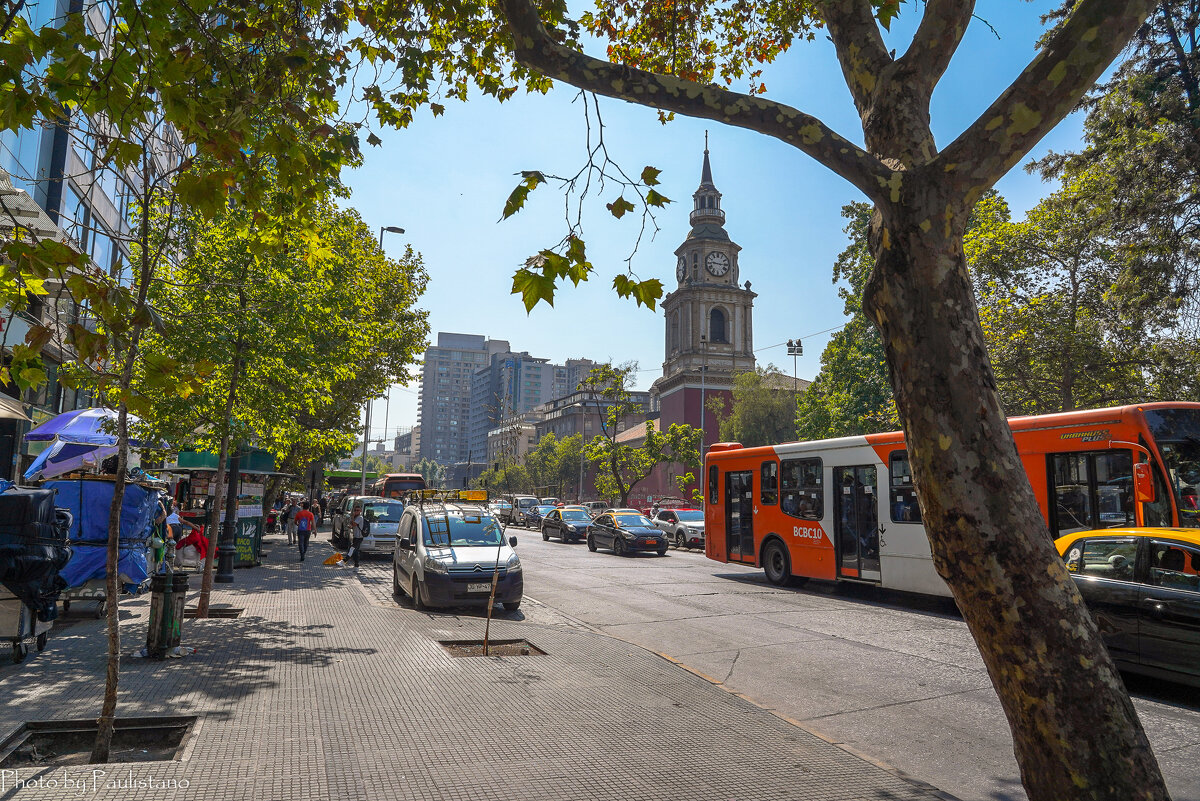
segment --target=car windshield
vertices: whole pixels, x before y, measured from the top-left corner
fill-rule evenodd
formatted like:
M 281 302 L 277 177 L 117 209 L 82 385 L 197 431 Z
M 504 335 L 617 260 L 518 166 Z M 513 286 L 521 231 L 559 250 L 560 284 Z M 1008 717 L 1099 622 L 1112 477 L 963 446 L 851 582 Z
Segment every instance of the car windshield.
M 528 508 L 537 505 L 537 501 L 533 499 L 519 499 L 517 502 L 520 508 Z
M 370 504 L 366 506 L 364 517 L 369 520 L 384 522 L 398 522 L 405 506 L 398 504 Z
M 1180 513 L 1180 525 L 1188 527 L 1200 527 L 1200 446 L 1200 411 L 1190 409 L 1148 410 L 1146 415 L 1160 452 Z
M 700 510 L 678 510 L 676 513 L 680 522 L 704 522 L 704 513 Z
M 442 516 L 428 516 L 425 538 L 425 544 L 429 546 L 493 546 L 501 544 L 503 540 L 503 533 L 493 518 L 489 515 L 469 512 L 459 513 L 452 512 Z
M 618 525 L 623 526 L 652 526 L 651 521 L 642 514 L 628 513 L 622 513 L 620 514 L 615 514 L 614 518 Z
M 544 515 L 553 510 L 557 507 L 548 505 L 542 505 L 534 507 L 534 511 Z
M 584 522 L 592 520 L 590 517 L 585 511 L 572 509 L 573 510 L 566 510 L 562 512 L 562 518 L 567 521 L 577 521 Z

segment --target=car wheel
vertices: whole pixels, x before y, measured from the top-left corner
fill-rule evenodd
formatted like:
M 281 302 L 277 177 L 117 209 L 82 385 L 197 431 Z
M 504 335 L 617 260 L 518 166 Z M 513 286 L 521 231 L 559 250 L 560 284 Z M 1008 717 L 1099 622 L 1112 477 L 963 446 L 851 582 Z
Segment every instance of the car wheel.
M 510 602 L 503 602 L 504 609 L 508 612 L 514 612 L 518 611 L 521 605 L 521 600 Z
M 681 531 L 676 531 L 676 544 L 677 548 L 682 549 L 687 549 L 687 539 L 685 533 Z
M 550 535 L 547 529 L 544 526 L 542 530 L 542 535 L 543 541 L 549 541 Z
M 665 545 L 657 551 L 659 556 L 666 556 L 669 548 Z
M 613 552 L 615 556 L 622 557 L 626 555 L 626 549 L 624 540 L 619 537 L 615 537 L 613 545 Z
M 427 608 L 423 598 L 421 586 L 418 576 L 414 573 L 412 580 L 410 595 L 414 610 L 422 611 Z
M 593 536 L 589 534 L 586 541 L 587 546 L 589 551 L 593 552 L 597 552 L 597 547 Z
M 764 549 L 762 558 L 766 576 L 769 582 L 780 587 L 787 584 L 790 577 L 790 561 L 787 553 L 782 544 L 776 540 L 772 540 Z

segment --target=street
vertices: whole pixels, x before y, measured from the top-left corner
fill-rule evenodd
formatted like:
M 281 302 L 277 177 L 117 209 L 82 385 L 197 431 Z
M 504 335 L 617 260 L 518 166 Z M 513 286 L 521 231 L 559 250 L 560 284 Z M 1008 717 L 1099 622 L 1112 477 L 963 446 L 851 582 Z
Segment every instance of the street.
M 709 561 L 701 552 L 670 550 L 667 558 L 648 555 L 621 559 L 605 551 L 591 554 L 583 543 L 542 542 L 539 532 L 514 528 L 525 570 L 526 602 L 519 614 L 500 617 L 595 630 L 668 656 L 726 688 L 799 723 L 802 727 L 965 800 L 1024 798 L 1006 722 L 972 639 L 951 601 L 811 582 L 806 588 L 777 588 L 767 583 L 761 571 Z M 1200 778 L 1193 767 L 1200 756 L 1200 694 L 1159 682 L 1127 677 L 1137 708 L 1176 801 L 1200 801 Z M 377 598 L 391 594 L 390 562 L 378 557 L 363 565 L 361 578 Z

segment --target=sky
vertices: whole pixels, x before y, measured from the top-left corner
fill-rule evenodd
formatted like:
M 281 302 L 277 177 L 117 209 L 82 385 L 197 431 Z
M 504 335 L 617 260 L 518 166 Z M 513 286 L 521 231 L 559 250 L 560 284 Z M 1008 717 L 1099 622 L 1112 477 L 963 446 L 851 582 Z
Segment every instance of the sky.
M 448 103 L 441 118 L 422 111 L 408 129 L 381 131 L 382 145 L 367 148 L 362 166 L 345 176 L 354 205 L 370 227 L 398 226 L 405 234 L 384 234 L 384 248 L 396 258 L 410 245 L 422 255 L 431 280 L 420 305 L 428 310 L 432 344 L 440 332 L 480 334 L 557 363 L 573 358 L 638 363 L 637 389 L 646 389 L 661 374 L 664 338 L 663 315 L 617 297 L 610 284 L 633 252 L 632 271 L 641 279 L 658 277 L 668 293 L 676 287 L 674 251 L 687 235 L 691 197 L 698 185 L 707 130 L 714 182 L 721 192 L 727 232 L 741 248 L 740 271 L 758 295 L 753 312 L 756 361 L 793 372 L 785 341 L 801 337 L 805 353 L 794 367 L 801 378 L 812 379 L 820 369 L 820 354 L 832 332 L 846 321 L 831 266 L 847 244 L 841 206 L 866 199 L 856 189 L 793 147 L 754 132 L 681 117 L 663 126 L 652 109 L 600 97 L 598 101 L 608 155 L 632 176 L 649 164 L 661 170 L 659 191 L 674 201 L 656 214 L 658 230 L 648 229 L 638 242 L 640 221 L 635 213 L 615 221 L 603 206 L 622 192 L 610 183 L 585 200 L 583 223 L 588 256 L 597 271 L 588 283 L 560 288 L 552 308 L 543 304 L 527 314 L 519 296 L 511 294 L 512 275 L 529 256 L 558 242 L 567 231 L 563 192 L 551 183 L 535 190 L 521 213 L 500 222 L 502 208 L 522 169 L 569 177 L 585 166 L 588 131 L 583 99 L 573 87 L 558 85 L 549 95 L 517 96 L 503 105 L 480 95 L 466 103 Z M 932 126 L 938 146 L 944 147 L 981 114 L 1031 60 L 1042 29 L 1040 15 L 1058 3 L 979 0 L 973 22 L 932 99 Z M 768 97 L 815 115 L 847 139 L 862 143 L 861 127 L 829 41 L 821 34 L 814 42 L 801 42 L 764 72 Z M 372 407 L 371 437 L 388 438 L 417 422 L 417 386 L 395 386 Z M 996 185 L 1018 217 L 1055 189 L 1017 167 Z M 1082 116 L 1070 116 L 1043 140 L 1031 156 L 1079 147 Z M 906 48 L 924 5 L 905 3 L 885 40 L 901 54 Z

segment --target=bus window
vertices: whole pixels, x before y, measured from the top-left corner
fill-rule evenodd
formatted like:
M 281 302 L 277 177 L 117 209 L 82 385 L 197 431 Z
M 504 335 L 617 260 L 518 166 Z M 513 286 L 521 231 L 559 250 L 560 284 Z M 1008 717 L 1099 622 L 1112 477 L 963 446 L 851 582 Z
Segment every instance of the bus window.
M 778 489 L 778 463 L 772 460 L 763 462 L 761 466 L 760 497 L 761 503 L 765 505 L 773 505 L 777 503 Z
M 714 504 L 718 503 L 718 469 L 716 465 L 712 465 L 709 469 L 709 503 Z
M 891 511 L 891 521 L 896 522 L 913 522 L 920 523 L 922 519 L 912 478 L 909 460 L 905 450 L 897 450 L 890 454 L 889 468 L 891 493 L 890 505 Z
M 1172 513 L 1170 499 L 1165 482 L 1157 464 L 1152 463 L 1151 468 L 1155 489 L 1155 502 L 1143 504 L 1143 522 L 1146 527 L 1172 527 Z
M 1096 452 L 1050 454 L 1051 499 L 1055 502 L 1051 519 L 1052 533 L 1056 536 L 1092 528 L 1106 528 L 1135 525 L 1133 506 L 1132 458 L 1129 451 L 1113 450 Z
M 818 458 L 783 460 L 780 466 L 781 475 L 782 509 L 786 514 L 804 519 L 819 520 L 824 517 L 824 496 L 822 484 L 822 461 Z

